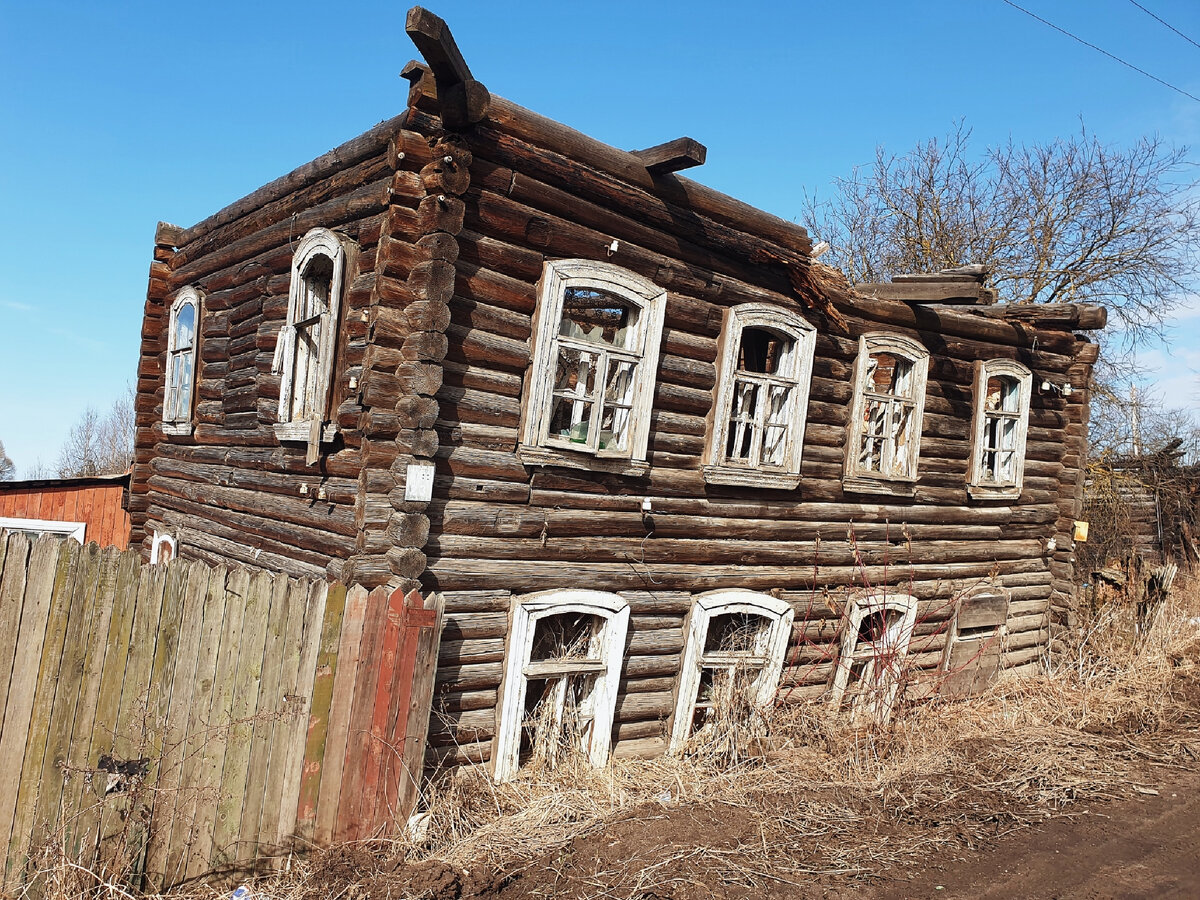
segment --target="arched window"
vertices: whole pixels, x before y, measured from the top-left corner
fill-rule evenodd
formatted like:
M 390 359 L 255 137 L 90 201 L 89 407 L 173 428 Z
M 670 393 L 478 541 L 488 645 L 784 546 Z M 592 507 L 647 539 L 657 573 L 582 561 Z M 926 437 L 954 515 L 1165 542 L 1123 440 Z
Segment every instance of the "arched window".
M 628 603 L 619 595 L 587 590 L 570 590 L 534 594 L 515 599 L 500 698 L 498 727 L 492 755 L 494 778 L 498 782 L 513 778 L 524 761 L 554 766 L 565 753 L 580 752 L 597 768 L 606 764 L 610 753 L 614 712 L 629 615 Z
M 178 548 L 177 537 L 171 533 L 154 530 L 152 538 L 150 560 L 150 564 L 166 564 L 176 557 Z
M 794 613 L 790 604 L 769 595 L 743 590 L 721 590 L 698 595 L 692 607 L 686 629 L 687 639 L 683 655 L 668 752 L 679 753 L 691 736 L 707 726 L 718 727 L 726 726 L 741 713 L 768 707 L 773 702 L 789 640 Z
M 163 409 L 163 432 L 170 434 L 190 434 L 192 429 L 191 416 L 199 318 L 203 295 L 191 286 L 183 288 L 178 294 L 170 310 L 166 367 L 166 378 Z
M 666 293 L 648 280 L 611 264 L 576 259 L 547 262 L 542 278 L 533 334 L 532 363 L 525 393 L 520 456 L 526 464 L 549 464 L 637 473 L 645 471 L 650 417 Z
M 707 482 L 762 487 L 794 488 L 799 483 L 801 456 L 815 341 L 815 329 L 800 316 L 766 304 L 745 304 L 727 310 L 718 360 L 714 417 L 705 456 L 704 476 Z
M 846 464 L 843 485 L 846 490 L 873 493 L 912 494 L 916 483 L 929 357 L 928 351 L 918 342 L 900 335 L 874 333 L 861 336 L 855 372 L 855 387 L 848 435 Z
M 918 600 L 910 595 L 881 590 L 849 599 L 838 661 L 834 673 L 831 698 L 836 707 L 849 696 L 852 720 L 859 722 L 884 722 L 890 717 L 915 624 Z
M 971 496 L 978 499 L 1019 497 L 1022 484 L 1032 380 L 1031 371 L 1016 361 L 994 359 L 977 363 L 974 391 L 973 445 L 968 485 Z
M 315 438 L 322 441 L 331 439 L 336 426 L 326 423 L 330 389 L 333 379 L 339 309 L 347 254 L 337 236 L 327 229 L 318 228 L 308 231 L 293 255 L 287 320 L 278 337 L 272 371 L 281 376 L 278 418 L 275 430 L 280 440 L 298 440 L 310 442 L 310 451 Z

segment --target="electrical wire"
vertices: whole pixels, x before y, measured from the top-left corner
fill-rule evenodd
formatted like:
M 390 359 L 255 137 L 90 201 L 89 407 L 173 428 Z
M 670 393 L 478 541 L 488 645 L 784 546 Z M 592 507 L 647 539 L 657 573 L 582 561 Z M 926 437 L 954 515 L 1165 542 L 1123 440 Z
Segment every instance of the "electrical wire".
M 1198 43 L 1187 35 L 1175 28 L 1160 17 L 1139 3 L 1135 0 L 1129 0 L 1133 5 L 1188 42 L 1200 49 L 1200 43 Z
M 1200 103 L 1200 98 L 1166 81 L 1107 51 L 1050 22 L 1045 19 L 1009 0 L 1001 0 L 1006 4 L 1057 31 L 1119 63 L 1182 95 Z

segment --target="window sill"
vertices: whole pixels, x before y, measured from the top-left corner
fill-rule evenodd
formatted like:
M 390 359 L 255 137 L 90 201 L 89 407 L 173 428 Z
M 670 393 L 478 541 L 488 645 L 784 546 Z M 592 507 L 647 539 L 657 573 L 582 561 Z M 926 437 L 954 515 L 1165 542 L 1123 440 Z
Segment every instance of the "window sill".
M 847 492 L 910 497 L 915 494 L 916 484 L 915 479 L 900 479 L 877 475 L 872 476 L 857 474 L 844 476 L 842 482 L 843 490 Z
M 303 421 L 301 422 L 275 423 L 273 427 L 277 439 L 281 442 L 298 442 L 307 443 L 312 429 L 311 422 Z M 320 443 L 332 443 L 338 431 L 336 423 L 328 423 L 321 428 Z
M 517 455 L 522 464 L 528 466 L 557 466 L 577 469 L 605 471 L 617 474 L 639 476 L 646 474 L 650 467 L 648 461 L 598 456 L 590 453 L 526 445 L 518 446 Z
M 752 469 L 740 469 L 710 465 L 703 467 L 703 476 L 706 483 L 757 488 L 792 490 L 799 486 L 801 479 L 799 474 L 768 472 Z
M 194 429 L 194 425 L 190 422 L 181 422 L 171 423 L 163 422 L 161 430 L 164 435 L 185 436 L 192 436 Z
M 980 500 L 1014 500 L 1020 497 L 1021 490 L 1020 485 L 995 486 L 989 486 L 974 484 L 968 484 L 967 489 L 970 498 Z

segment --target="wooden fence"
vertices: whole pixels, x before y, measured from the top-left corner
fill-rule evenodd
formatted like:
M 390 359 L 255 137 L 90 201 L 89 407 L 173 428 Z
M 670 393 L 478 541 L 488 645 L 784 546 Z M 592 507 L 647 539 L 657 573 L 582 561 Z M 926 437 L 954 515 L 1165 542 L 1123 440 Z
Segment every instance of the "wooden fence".
M 159 566 L 142 566 L 139 554 L 46 536 L 34 543 L 15 533 L 0 541 L 0 846 L 5 848 L 4 890 L 28 883 L 57 856 L 164 887 L 218 868 L 263 865 L 294 849 L 381 834 L 413 809 L 424 750 L 442 614 L 439 599 L 345 586 L 182 560 Z

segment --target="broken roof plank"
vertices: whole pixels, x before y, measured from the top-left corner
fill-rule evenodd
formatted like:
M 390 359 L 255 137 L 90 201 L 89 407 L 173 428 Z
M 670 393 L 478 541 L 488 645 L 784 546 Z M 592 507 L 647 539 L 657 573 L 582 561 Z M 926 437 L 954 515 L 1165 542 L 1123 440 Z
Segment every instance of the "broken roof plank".
M 706 147 L 690 137 L 685 136 L 647 149 L 630 151 L 641 160 L 652 175 L 660 175 L 679 171 L 704 164 L 707 151 Z
M 940 303 L 964 305 L 990 305 L 996 302 L 995 291 L 983 287 L 976 281 L 965 281 L 940 279 L 936 281 L 895 281 L 887 283 L 866 283 L 854 285 L 854 290 L 859 293 L 883 299 L 927 303 Z

